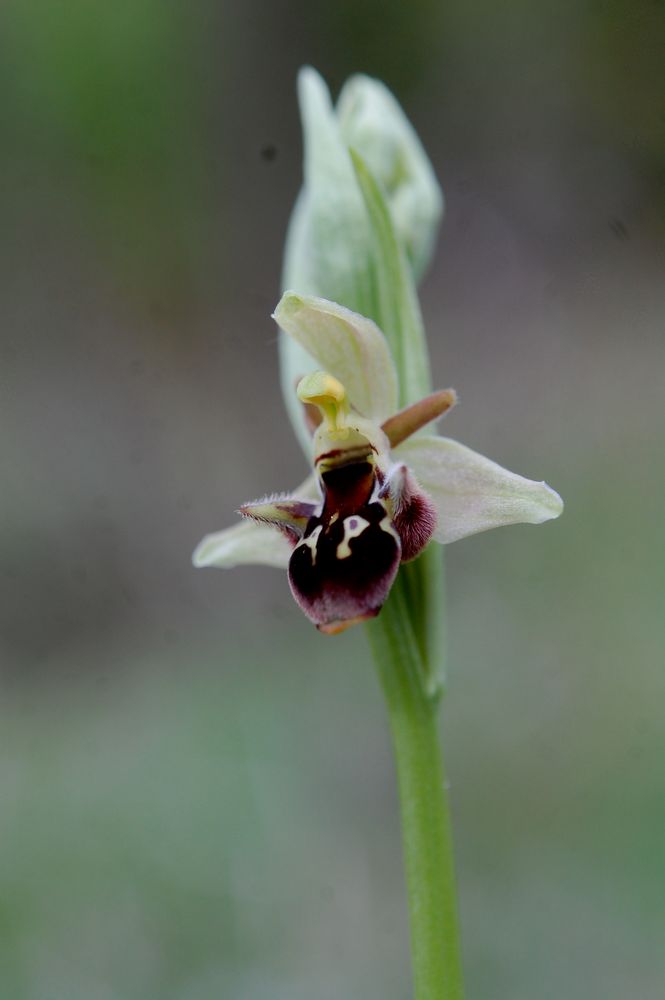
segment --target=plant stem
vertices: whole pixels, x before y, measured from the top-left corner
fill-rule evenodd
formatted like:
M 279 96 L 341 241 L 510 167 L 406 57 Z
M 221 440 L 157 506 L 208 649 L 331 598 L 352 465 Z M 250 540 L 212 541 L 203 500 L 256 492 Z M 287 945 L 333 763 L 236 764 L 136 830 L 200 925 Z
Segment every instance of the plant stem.
M 405 594 L 398 579 L 379 619 L 368 628 L 373 652 L 387 703 L 398 779 L 409 911 L 415 1000 L 462 1000 L 463 990 L 453 856 L 447 793 L 437 724 L 438 702 L 424 691 L 417 645 L 409 617 Z

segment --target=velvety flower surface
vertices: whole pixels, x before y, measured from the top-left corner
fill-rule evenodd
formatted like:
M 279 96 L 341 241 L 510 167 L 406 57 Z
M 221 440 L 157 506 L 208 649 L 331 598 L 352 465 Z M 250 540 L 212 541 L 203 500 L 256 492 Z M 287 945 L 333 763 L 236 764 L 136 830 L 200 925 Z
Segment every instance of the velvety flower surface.
M 402 562 L 416 557 L 431 540 L 448 543 L 490 528 L 522 522 L 539 523 L 557 517 L 564 508 L 560 496 L 547 485 L 518 476 L 461 444 L 425 430 L 456 402 L 453 390 L 440 391 L 398 412 L 398 379 L 386 339 L 373 321 L 327 300 L 286 291 L 273 316 L 281 328 L 321 366 L 301 379 L 296 389 L 311 436 L 313 475 L 291 494 L 266 497 L 240 507 L 245 520 L 235 527 L 205 536 L 193 554 L 194 566 L 226 567 L 253 562 L 287 569 L 294 599 L 322 632 L 334 633 L 379 613 Z

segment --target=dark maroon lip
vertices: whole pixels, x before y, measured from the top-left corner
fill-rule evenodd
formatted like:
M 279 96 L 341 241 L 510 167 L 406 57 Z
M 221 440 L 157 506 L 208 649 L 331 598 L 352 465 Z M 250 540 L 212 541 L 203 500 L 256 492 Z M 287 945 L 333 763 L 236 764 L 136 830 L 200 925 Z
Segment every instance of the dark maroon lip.
M 398 533 L 385 525 L 387 510 L 383 500 L 371 501 L 372 473 L 370 464 L 366 462 L 331 471 L 327 474 L 340 482 L 325 482 L 325 499 L 323 511 L 310 519 L 302 539 L 294 548 L 289 563 L 288 578 L 294 598 L 309 619 L 325 633 L 336 634 L 351 625 L 375 616 L 385 601 L 399 567 L 401 552 L 401 544 Z M 347 521 L 354 530 L 346 544 L 346 553 L 339 552 L 347 536 Z

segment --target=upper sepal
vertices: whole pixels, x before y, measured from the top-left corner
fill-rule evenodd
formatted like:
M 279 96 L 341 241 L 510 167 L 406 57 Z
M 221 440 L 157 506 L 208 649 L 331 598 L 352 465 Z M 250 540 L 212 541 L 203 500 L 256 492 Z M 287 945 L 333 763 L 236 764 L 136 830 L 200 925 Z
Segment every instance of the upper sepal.
M 397 407 L 397 377 L 394 364 L 385 338 L 374 322 L 363 316 L 326 299 L 286 291 L 277 306 L 273 315 L 280 328 L 311 355 L 322 369 L 331 374 L 344 385 L 350 402 L 360 414 L 379 423 L 387 419 Z

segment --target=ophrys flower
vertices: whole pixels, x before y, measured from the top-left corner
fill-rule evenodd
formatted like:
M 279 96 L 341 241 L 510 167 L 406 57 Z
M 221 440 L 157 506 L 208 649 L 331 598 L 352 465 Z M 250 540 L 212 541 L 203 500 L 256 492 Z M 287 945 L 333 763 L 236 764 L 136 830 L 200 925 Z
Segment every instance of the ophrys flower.
M 373 321 L 327 300 L 286 292 L 273 315 L 282 330 L 312 356 L 321 369 L 307 374 L 294 387 L 312 429 L 312 475 L 297 491 L 241 505 L 246 523 L 205 537 L 193 554 L 194 565 L 229 567 L 245 562 L 287 567 L 291 590 L 300 607 L 322 632 L 335 633 L 379 613 L 402 562 L 416 557 L 432 539 L 445 544 L 489 528 L 521 522 L 538 523 L 559 516 L 563 506 L 559 495 L 544 483 L 524 479 L 457 442 L 423 430 L 456 402 L 453 390 L 437 392 L 397 413 L 398 384 L 395 366 L 383 334 Z

